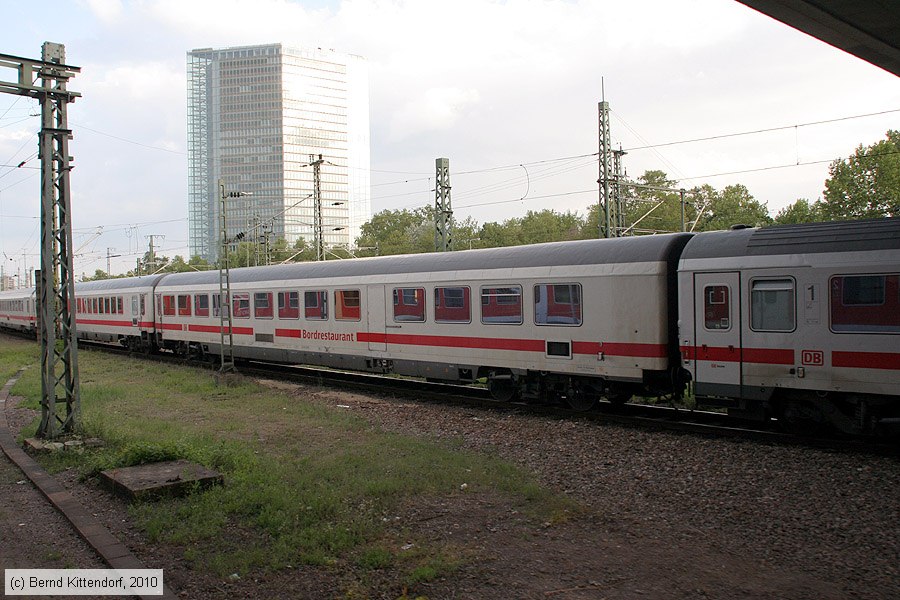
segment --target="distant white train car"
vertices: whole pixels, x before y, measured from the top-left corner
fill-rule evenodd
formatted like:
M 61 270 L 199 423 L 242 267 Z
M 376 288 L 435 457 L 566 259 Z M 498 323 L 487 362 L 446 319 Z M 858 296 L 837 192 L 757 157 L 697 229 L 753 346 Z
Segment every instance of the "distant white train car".
M 0 328 L 37 334 L 36 333 L 37 328 L 35 294 L 35 288 L 23 288 L 15 290 L 0 291 Z
M 131 278 L 124 278 L 85 282 L 76 284 L 76 328 L 79 338 L 88 340 L 117 343 L 136 351 L 149 351 L 156 348 L 156 331 L 153 298 L 154 286 L 162 279 L 163 275 L 154 275 Z

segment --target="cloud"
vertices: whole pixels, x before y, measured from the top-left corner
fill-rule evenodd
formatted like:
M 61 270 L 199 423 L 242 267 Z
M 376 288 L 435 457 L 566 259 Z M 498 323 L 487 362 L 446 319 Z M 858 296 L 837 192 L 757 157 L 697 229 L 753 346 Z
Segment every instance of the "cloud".
M 390 138 L 395 142 L 413 135 L 418 135 L 433 131 L 447 130 L 457 124 L 463 117 L 468 109 L 477 104 L 480 98 L 478 91 L 474 89 L 462 89 L 454 87 L 430 88 L 419 95 L 408 100 L 391 118 Z
M 89 9 L 99 20 L 105 24 L 112 24 L 116 22 L 122 17 L 124 10 L 121 0 L 85 0 Z

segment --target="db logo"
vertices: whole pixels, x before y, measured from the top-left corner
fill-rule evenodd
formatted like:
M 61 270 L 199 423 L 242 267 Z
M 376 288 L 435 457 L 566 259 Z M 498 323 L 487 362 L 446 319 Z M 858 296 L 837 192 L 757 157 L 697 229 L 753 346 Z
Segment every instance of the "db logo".
M 801 364 L 807 366 L 824 366 L 824 354 L 822 351 L 810 350 L 803 350 L 801 353 Z

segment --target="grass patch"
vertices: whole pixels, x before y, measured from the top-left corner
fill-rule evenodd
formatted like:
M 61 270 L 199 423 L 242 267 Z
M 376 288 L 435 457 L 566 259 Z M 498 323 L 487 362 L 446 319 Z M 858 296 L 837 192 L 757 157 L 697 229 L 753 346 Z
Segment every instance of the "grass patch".
M 499 458 L 463 452 L 453 443 L 437 443 L 378 430 L 347 411 L 330 409 L 239 378 L 225 387 L 216 387 L 212 373 L 83 351 L 80 358 L 83 428 L 86 435 L 104 438 L 107 447 L 80 455 L 64 455 L 43 459 L 48 469 L 76 468 L 87 478 L 105 469 L 180 458 L 190 459 L 222 472 L 227 484 L 181 498 L 134 505 L 132 514 L 151 540 L 185 547 L 184 556 L 195 568 L 225 576 L 306 564 L 330 566 L 349 559 L 361 570 L 399 568 L 410 586 L 451 572 L 462 560 L 440 548 L 423 548 L 414 557 L 379 545 L 385 525 L 382 518 L 413 497 L 485 492 L 505 495 L 519 508 L 544 521 L 556 521 L 573 505 L 541 488 L 532 477 Z M 0 372 L 13 371 L 37 352 L 31 348 L 0 352 Z M 16 393 L 33 399 L 40 394 L 39 369 L 28 369 L 16 387 Z

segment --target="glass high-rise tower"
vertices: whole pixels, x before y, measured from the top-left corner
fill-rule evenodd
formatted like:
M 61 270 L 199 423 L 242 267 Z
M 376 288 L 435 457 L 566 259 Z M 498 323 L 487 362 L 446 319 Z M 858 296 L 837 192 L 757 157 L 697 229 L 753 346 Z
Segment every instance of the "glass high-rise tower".
M 311 245 L 314 235 L 314 168 L 309 164 L 321 156 L 320 177 L 322 228 L 324 246 L 353 246 L 362 225 L 371 216 L 368 84 L 367 66 L 364 58 L 328 50 L 295 48 L 279 44 L 198 50 L 187 53 L 188 91 L 188 162 L 189 242 L 191 255 L 216 260 L 219 254 L 221 221 L 218 180 L 222 178 L 226 192 L 252 192 L 251 196 L 227 199 L 227 236 L 230 240 L 242 233 L 246 242 L 270 235 L 270 239 L 285 238 L 290 245 L 303 236 Z

